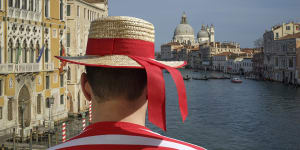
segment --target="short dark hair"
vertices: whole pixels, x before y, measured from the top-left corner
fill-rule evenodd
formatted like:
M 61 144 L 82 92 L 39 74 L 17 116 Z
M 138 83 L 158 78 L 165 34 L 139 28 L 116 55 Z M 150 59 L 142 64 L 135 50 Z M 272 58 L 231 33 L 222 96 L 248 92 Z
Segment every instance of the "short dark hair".
M 87 79 L 90 85 L 95 96 L 96 96 L 101 100 L 99 101 L 114 99 L 112 98 L 122 97 L 127 99 L 128 100 L 135 100 L 141 96 L 143 91 L 147 84 L 147 77 L 145 69 L 114 68 L 92 67 L 90 67 L 86 66 L 86 69 Z

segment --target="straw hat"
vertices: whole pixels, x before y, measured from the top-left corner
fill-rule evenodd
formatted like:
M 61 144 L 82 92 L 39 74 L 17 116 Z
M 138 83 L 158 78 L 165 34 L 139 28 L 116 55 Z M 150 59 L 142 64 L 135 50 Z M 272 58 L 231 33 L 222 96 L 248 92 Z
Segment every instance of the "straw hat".
M 154 27 L 151 23 L 144 20 L 132 17 L 122 16 L 110 16 L 108 17 L 99 19 L 92 22 L 90 28 L 89 39 L 88 41 L 86 55 L 77 57 L 56 57 L 63 61 L 89 66 L 109 67 L 126 68 L 145 68 L 131 58 L 125 55 L 115 54 L 111 51 L 121 51 L 126 54 L 126 51 L 131 51 L 140 47 L 143 47 L 135 51 L 140 51 L 137 53 L 142 53 L 148 51 L 148 58 L 153 60 L 157 62 L 168 66 L 177 68 L 185 66 L 185 61 L 158 61 L 154 59 L 154 42 L 155 34 Z M 116 39 L 131 39 L 124 41 L 116 41 Z M 97 53 L 94 51 L 101 51 L 101 53 Z M 119 46 L 117 48 L 113 46 Z
M 186 63 L 183 61 L 159 61 L 155 60 L 154 43 L 154 26 L 150 23 L 141 19 L 132 17 L 118 16 L 112 16 L 104 18 L 96 20 L 91 23 L 86 52 L 86 56 L 70 57 L 63 57 L 55 56 L 62 61 L 88 66 L 116 68 L 142 68 L 146 70 L 147 76 L 148 107 L 148 120 L 162 129 L 166 131 L 165 100 L 165 85 L 163 77 L 162 69 L 169 71 L 176 85 L 178 94 L 181 115 L 184 121 L 187 115 L 187 105 L 185 88 L 181 73 L 175 68 L 183 67 Z

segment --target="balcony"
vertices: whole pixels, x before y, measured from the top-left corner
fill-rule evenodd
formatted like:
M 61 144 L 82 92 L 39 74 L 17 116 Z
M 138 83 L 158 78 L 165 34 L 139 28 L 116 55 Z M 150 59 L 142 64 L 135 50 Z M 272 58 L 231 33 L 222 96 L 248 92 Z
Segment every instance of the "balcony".
M 36 63 L 26 63 L 22 64 L 0 64 L 0 74 L 18 73 L 28 73 L 39 72 L 41 71 L 41 67 L 40 64 Z
M 22 64 L 15 64 L 15 71 L 13 72 L 18 73 L 25 73 L 40 72 L 42 70 L 40 64 L 38 63 L 26 63 Z
M 23 9 L 16 8 L 10 7 L 8 7 L 7 16 L 11 18 L 18 18 L 26 20 L 39 21 L 41 20 L 41 12 L 30 11 Z
M 54 63 L 45 63 L 44 66 L 44 70 L 47 71 L 54 71 Z
M 25 20 L 27 20 L 28 11 L 27 10 L 21 9 L 21 18 Z
M 0 74 L 4 74 L 13 73 L 15 69 L 15 64 L 0 64 Z

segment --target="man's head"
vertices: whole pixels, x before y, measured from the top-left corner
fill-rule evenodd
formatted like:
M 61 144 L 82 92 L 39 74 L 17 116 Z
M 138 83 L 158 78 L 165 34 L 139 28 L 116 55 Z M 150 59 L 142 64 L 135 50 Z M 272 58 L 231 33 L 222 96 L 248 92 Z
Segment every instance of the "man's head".
M 188 113 L 187 112 L 187 103 L 184 83 L 181 74 L 176 68 L 183 67 L 186 63 L 182 61 L 159 61 L 155 60 L 155 51 L 154 49 L 155 33 L 153 24 L 142 19 L 124 16 L 109 16 L 91 22 L 85 56 L 69 57 L 63 57 L 57 56 L 60 60 L 76 64 L 88 66 L 103 67 L 94 69 L 87 69 L 87 74 L 82 74 L 82 90 L 88 100 L 98 100 L 100 106 L 111 104 L 119 105 L 123 110 L 122 105 L 116 102 L 124 102 L 125 105 L 130 100 L 139 99 L 132 103 L 128 104 L 128 108 L 132 108 L 133 105 L 140 106 L 144 102 L 143 107 L 147 105 L 146 98 L 149 101 L 148 106 L 148 118 L 151 122 L 166 131 L 165 110 L 165 88 L 162 70 L 166 69 L 173 78 L 177 88 L 180 108 L 182 117 L 184 121 Z M 109 68 L 127 68 L 126 71 L 122 69 L 106 69 Z M 113 99 L 125 99 L 127 100 L 111 101 Z M 140 70 L 133 70 L 129 68 L 142 69 Z M 106 108 L 110 111 L 114 107 Z M 140 104 L 134 102 L 142 102 Z M 94 104 L 93 107 L 98 104 Z
M 139 98 L 146 87 L 147 83 L 147 77 L 146 73 L 144 69 L 127 69 L 96 67 L 86 67 L 86 80 L 90 86 L 92 92 L 97 102 L 102 102 L 115 99 L 121 98 L 126 100 L 133 101 Z M 83 83 L 83 89 L 84 87 L 86 83 Z M 85 81 L 85 79 L 82 80 Z

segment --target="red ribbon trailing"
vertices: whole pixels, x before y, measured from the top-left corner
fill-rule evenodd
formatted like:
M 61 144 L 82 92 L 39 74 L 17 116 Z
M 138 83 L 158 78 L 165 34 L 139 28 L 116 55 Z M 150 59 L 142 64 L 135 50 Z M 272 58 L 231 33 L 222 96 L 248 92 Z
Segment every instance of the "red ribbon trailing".
M 141 40 L 129 39 L 124 39 L 120 38 L 116 39 L 91 39 L 91 37 L 88 41 L 86 55 L 96 55 L 100 56 L 109 55 L 125 55 L 131 58 L 137 62 L 145 68 L 147 74 L 148 104 L 148 118 L 150 122 L 162 129 L 166 132 L 166 128 L 165 91 L 165 84 L 162 69 L 166 69 L 171 75 L 175 83 L 177 89 L 179 105 L 183 122 L 184 122 L 188 114 L 187 98 L 186 93 L 184 82 L 180 72 L 176 69 L 165 65 L 151 59 L 155 59 L 154 52 L 154 43 Z

